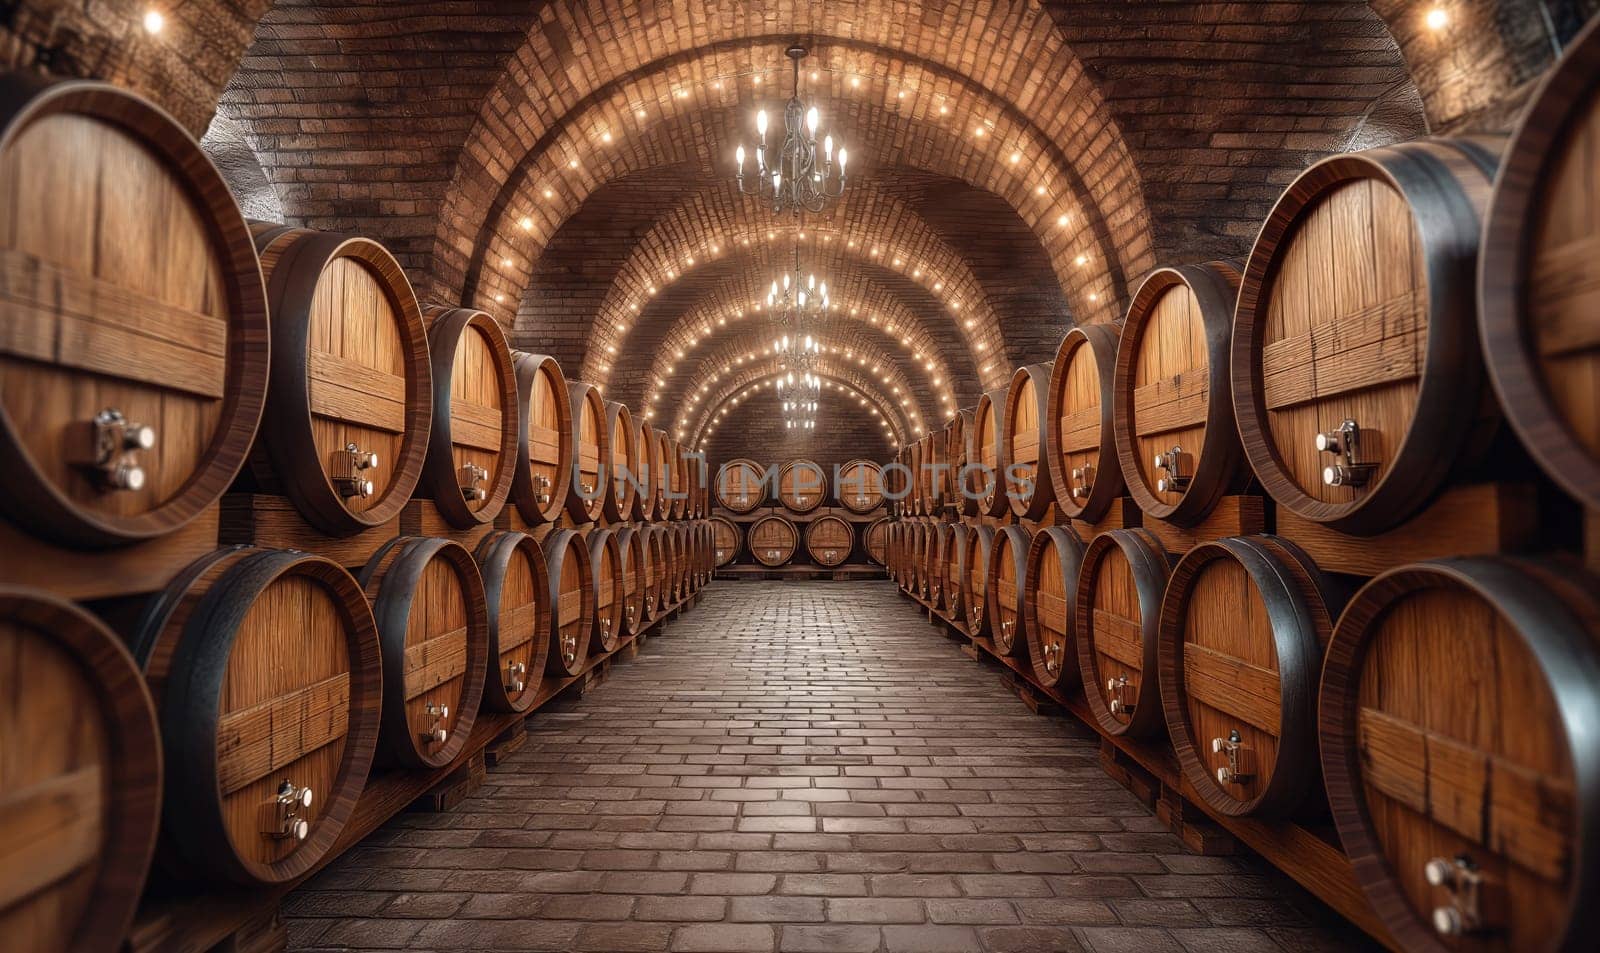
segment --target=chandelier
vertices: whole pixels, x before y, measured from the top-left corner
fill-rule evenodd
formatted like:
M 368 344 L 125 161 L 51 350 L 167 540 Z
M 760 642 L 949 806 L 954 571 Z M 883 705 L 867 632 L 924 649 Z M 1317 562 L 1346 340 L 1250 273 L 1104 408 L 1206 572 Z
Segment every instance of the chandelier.
M 782 147 L 775 156 L 769 152 L 767 140 L 768 118 L 765 109 L 757 113 L 758 143 L 755 150 L 756 168 L 753 182 L 747 181 L 745 171 L 746 153 L 742 143 L 736 150 L 738 188 L 742 194 L 755 195 L 771 201 L 775 214 L 787 210 L 820 212 L 830 200 L 841 196 L 846 183 L 847 150 L 840 148 L 835 164 L 833 139 L 830 134 L 824 137 L 820 155 L 816 138 L 820 117 L 816 106 L 806 107 L 798 93 L 800 62 L 808 53 L 804 47 L 793 46 L 785 51 L 793 66 L 792 94 L 785 106 Z
M 815 429 L 821 386 L 821 378 L 807 368 L 797 371 L 791 371 L 777 378 L 775 385 L 783 399 L 782 410 L 786 423 L 786 429 L 795 430 Z
M 800 359 L 820 352 L 820 344 L 803 326 L 825 314 L 829 306 L 829 300 L 826 280 L 819 282 L 813 273 L 802 279 L 797 243 L 794 254 L 793 271 L 773 281 L 767 300 L 768 308 L 776 313 L 779 332 L 773 343 L 773 354 L 786 359 L 792 369 Z

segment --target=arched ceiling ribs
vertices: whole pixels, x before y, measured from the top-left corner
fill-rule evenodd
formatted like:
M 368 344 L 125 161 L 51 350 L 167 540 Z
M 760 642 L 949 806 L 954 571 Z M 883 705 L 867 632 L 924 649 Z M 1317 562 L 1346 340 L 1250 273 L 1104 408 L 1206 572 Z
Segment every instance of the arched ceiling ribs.
M 977 365 L 984 354 L 1005 352 L 1007 325 L 1024 316 L 997 312 L 986 290 L 955 249 L 901 202 L 874 191 L 869 184 L 830 214 L 798 224 L 740 220 L 743 203 L 733 197 L 730 183 L 719 183 L 690 195 L 671 213 L 658 219 L 637 243 L 635 252 L 617 273 L 598 311 L 583 366 L 588 377 L 603 380 L 606 375 L 596 365 L 609 362 L 602 354 L 625 352 L 628 336 L 645 301 L 695 270 L 736 259 L 747 250 L 758 276 L 769 284 L 789 268 L 798 241 L 802 268 L 840 286 L 839 278 L 860 264 L 891 270 L 924 290 L 936 306 L 929 310 L 934 319 L 948 322 Z M 529 294 L 537 298 L 539 287 L 536 279 Z
M 1139 196 L 1137 172 L 1120 161 L 1127 154 L 1109 120 L 1098 113 L 1098 96 L 1075 63 L 1036 89 L 1017 91 L 1043 99 L 1062 98 L 1060 110 L 1035 113 L 1048 118 L 1048 127 L 1036 127 L 1027 120 L 1031 98 L 1021 108 L 952 68 L 912 59 L 892 48 L 829 37 L 819 42 L 822 55 L 837 47 L 862 59 L 850 80 L 865 79 L 858 88 L 833 92 L 862 100 L 833 106 L 835 116 L 867 115 L 870 121 L 838 124 L 860 154 L 894 154 L 913 165 L 966 181 L 1007 198 L 1045 243 L 1067 287 L 1089 284 L 1069 270 L 1069 248 L 1091 247 L 1102 260 L 1098 298 L 1123 293 L 1128 275 L 1141 273 L 1148 263 L 1148 240 L 1120 226 L 1148 218 Z M 523 102 L 497 114 L 494 133 L 479 129 L 463 154 L 463 168 L 450 197 L 436 249 L 445 273 L 458 272 L 469 299 L 493 299 L 489 271 L 519 239 L 514 225 L 527 216 L 532 227 L 524 238 L 541 241 L 605 176 L 578 156 L 651 133 L 651 116 L 727 112 L 747 90 L 744 69 L 767 69 L 789 36 L 708 44 L 700 50 L 661 57 L 648 66 L 594 85 L 580 103 Z M 693 140 L 724 144 L 750 136 L 740 121 L 715 138 L 704 121 L 695 121 Z M 718 54 L 741 50 L 752 63 L 719 71 L 729 79 L 709 79 Z M 1114 227 L 1133 237 L 1132 257 L 1110 239 Z M 1086 188 L 1078 162 L 1095 164 L 1094 190 Z M 485 159 L 484 150 L 495 150 L 494 160 L 473 171 L 467 154 Z M 588 116 L 584 107 L 602 107 L 600 116 Z M 898 125 L 875 144 L 873 135 Z
M 706 426 L 731 398 L 754 386 L 776 391 L 772 384 L 779 371 L 780 360 L 773 358 L 764 358 L 725 378 L 694 411 L 680 410 L 679 416 L 672 421 L 671 434 L 683 429 L 685 442 L 698 447 Z M 827 382 L 846 385 L 859 395 L 867 398 L 878 419 L 888 423 L 891 438 L 902 443 L 909 435 L 920 432 L 919 426 L 911 423 L 909 419 L 877 382 L 853 367 L 825 358 L 818 361 L 817 375 Z M 825 402 L 828 398 L 826 389 L 821 399 Z M 689 424 L 679 423 L 686 418 Z
M 866 379 L 876 380 L 913 426 L 931 418 L 929 407 L 936 405 L 925 388 L 916 386 L 906 374 L 892 353 L 857 338 L 843 338 L 824 334 L 825 347 L 817 356 L 829 358 L 831 366 L 851 367 Z M 707 357 L 694 372 L 675 380 L 667 378 L 653 379 L 651 383 L 661 382 L 654 392 L 660 400 L 646 399 L 642 406 L 694 407 L 720 379 L 735 375 L 743 366 L 760 366 L 769 360 L 789 370 L 789 364 L 782 355 L 773 353 L 768 336 L 766 346 L 753 337 L 740 346 L 733 342 Z

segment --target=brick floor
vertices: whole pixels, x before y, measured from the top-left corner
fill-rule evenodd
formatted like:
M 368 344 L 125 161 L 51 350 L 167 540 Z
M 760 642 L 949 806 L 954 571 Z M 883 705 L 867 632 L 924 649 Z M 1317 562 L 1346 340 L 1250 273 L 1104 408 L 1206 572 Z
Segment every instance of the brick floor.
M 712 587 L 699 607 L 579 703 L 532 718 L 530 742 L 473 797 L 449 814 L 403 814 L 285 900 L 292 949 L 694 951 L 969 951 L 1051 953 L 1350 950 L 1366 945 L 1359 935 L 1261 861 L 1190 855 L 1146 810 L 1102 773 L 1090 732 L 1067 719 L 1035 717 L 1001 689 L 993 671 L 970 662 L 884 583 L 723 583 Z

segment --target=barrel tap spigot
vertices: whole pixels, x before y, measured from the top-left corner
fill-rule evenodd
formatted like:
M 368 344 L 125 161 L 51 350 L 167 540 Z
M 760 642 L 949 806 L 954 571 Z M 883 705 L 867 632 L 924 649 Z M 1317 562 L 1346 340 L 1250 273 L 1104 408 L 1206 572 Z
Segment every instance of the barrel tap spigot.
M 1047 672 L 1053 675 L 1059 672 L 1061 665 L 1061 657 L 1062 643 L 1050 642 L 1043 646 L 1044 665 Z
M 1127 700 L 1132 693 L 1134 688 L 1125 674 L 1107 680 L 1107 692 L 1109 696 L 1109 710 L 1114 714 L 1130 716 L 1135 712 L 1136 704 Z
M 1445 936 L 1459 936 L 1484 930 L 1481 902 L 1485 879 L 1484 874 L 1471 857 L 1464 854 L 1453 858 L 1435 857 L 1426 862 L 1424 869 L 1425 879 L 1435 888 L 1447 892 L 1447 902 L 1433 909 L 1431 920 L 1436 932 Z
M 421 733 L 422 741 L 433 744 L 443 744 L 448 740 L 449 731 L 444 723 L 449 717 L 449 707 L 441 704 L 427 703 L 424 709 L 425 714 L 433 717 L 434 723 L 426 730 Z
M 538 491 L 536 497 L 538 502 L 541 506 L 549 504 L 552 496 L 551 491 L 551 480 L 547 475 L 541 474 L 535 474 L 533 478 L 534 484 Z
M 562 657 L 564 663 L 570 666 L 575 663 L 578 644 L 576 635 L 563 631 L 561 639 Z
M 348 443 L 344 449 L 335 453 L 337 468 L 340 472 L 333 482 L 341 496 L 347 498 L 366 499 L 372 496 L 375 491 L 375 483 L 367 477 L 366 472 L 375 469 L 379 466 L 379 459 L 376 452 L 361 449 L 354 443 Z
M 465 502 L 481 502 L 487 499 L 489 493 L 482 485 L 487 479 L 489 474 L 486 468 L 467 461 L 458 471 L 460 480 L 459 487 Z
M 511 692 L 520 694 L 526 687 L 526 680 L 527 666 L 525 662 L 512 662 L 507 668 L 506 688 Z
M 1228 738 L 1219 737 L 1213 738 L 1211 746 L 1214 754 L 1226 754 L 1227 764 L 1218 767 L 1215 775 L 1220 785 L 1245 784 L 1252 779 L 1253 773 L 1247 765 L 1249 748 L 1244 744 L 1240 732 L 1236 729 L 1231 729 Z
M 1189 472 L 1192 456 L 1182 450 L 1181 446 L 1174 445 L 1169 451 L 1156 454 L 1154 458 L 1154 467 L 1166 474 L 1157 480 L 1157 488 L 1158 492 L 1182 492 L 1187 489 L 1193 476 Z
M 77 445 L 69 461 L 87 472 L 98 488 L 104 491 L 139 491 L 145 486 L 147 475 L 139 461 L 139 453 L 155 448 L 156 434 L 150 426 L 129 421 L 119 409 L 106 408 L 79 427 Z
M 1315 440 L 1316 449 L 1335 456 L 1335 462 L 1323 469 L 1323 481 L 1327 486 L 1359 488 L 1366 485 L 1376 473 L 1377 463 L 1361 460 L 1361 429 L 1354 419 L 1345 419 L 1337 430 L 1317 433 Z
M 1071 479 L 1074 484 L 1071 490 L 1071 494 L 1074 499 L 1083 499 L 1088 497 L 1092 491 L 1096 469 L 1091 465 L 1086 465 L 1082 467 L 1071 469 Z
M 311 788 L 298 786 L 286 778 L 281 783 L 270 806 L 272 819 L 264 833 L 272 839 L 303 841 L 309 836 L 310 825 L 305 814 L 313 803 L 314 797 Z

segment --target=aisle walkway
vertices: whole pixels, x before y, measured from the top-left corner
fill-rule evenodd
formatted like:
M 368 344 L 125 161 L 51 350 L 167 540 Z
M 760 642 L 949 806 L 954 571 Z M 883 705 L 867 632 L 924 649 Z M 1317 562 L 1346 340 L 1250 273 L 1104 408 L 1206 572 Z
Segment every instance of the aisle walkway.
M 1356 949 L 1362 940 L 1261 862 L 1192 856 L 1101 769 L 1089 733 L 1064 719 L 1034 717 L 883 583 L 721 583 L 710 588 L 703 603 L 586 699 L 532 720 L 533 737 L 511 764 L 493 770 L 479 795 L 447 815 L 404 815 L 287 900 L 292 949 L 672 951 L 907 951 L 1072 951 L 1158 953 Z

